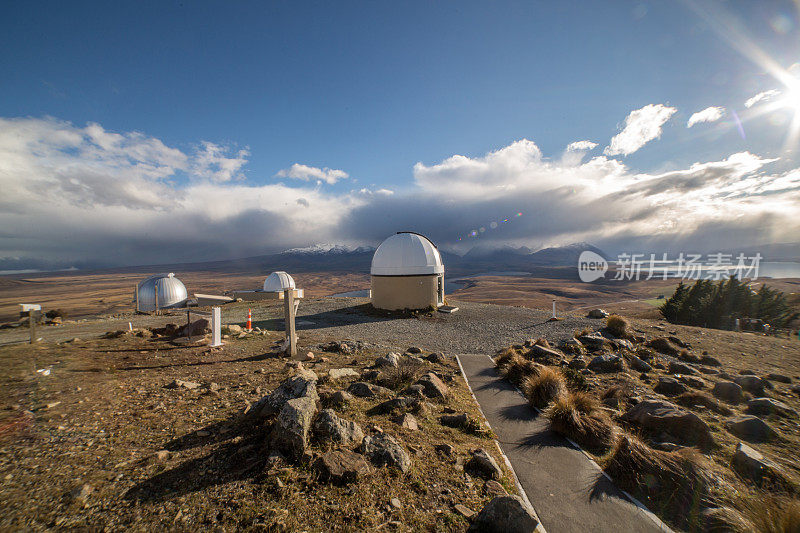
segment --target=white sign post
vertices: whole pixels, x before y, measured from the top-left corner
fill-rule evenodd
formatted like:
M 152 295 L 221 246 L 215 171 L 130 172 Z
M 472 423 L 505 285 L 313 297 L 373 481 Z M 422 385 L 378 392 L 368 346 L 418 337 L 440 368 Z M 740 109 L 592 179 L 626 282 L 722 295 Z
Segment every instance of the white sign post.
M 221 337 L 221 307 L 212 307 L 211 323 L 212 333 L 212 338 L 211 347 L 217 347 L 222 346 Z

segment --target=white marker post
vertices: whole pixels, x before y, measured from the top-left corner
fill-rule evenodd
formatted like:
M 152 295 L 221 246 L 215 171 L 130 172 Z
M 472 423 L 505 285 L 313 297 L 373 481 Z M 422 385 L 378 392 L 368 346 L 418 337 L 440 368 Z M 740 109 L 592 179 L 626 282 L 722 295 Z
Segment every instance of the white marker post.
M 552 316 L 553 320 L 557 318 L 556 313 L 556 301 L 557 300 L 553 299 L 552 303 L 553 305 Z
M 290 358 L 296 358 L 297 354 L 295 326 L 295 316 L 296 310 L 294 296 L 294 289 L 289 288 L 284 290 L 285 332 L 286 330 L 287 346 L 287 352 Z
M 211 343 L 211 347 L 217 347 L 222 346 L 221 337 L 221 307 L 212 307 L 211 322 L 212 336 Z

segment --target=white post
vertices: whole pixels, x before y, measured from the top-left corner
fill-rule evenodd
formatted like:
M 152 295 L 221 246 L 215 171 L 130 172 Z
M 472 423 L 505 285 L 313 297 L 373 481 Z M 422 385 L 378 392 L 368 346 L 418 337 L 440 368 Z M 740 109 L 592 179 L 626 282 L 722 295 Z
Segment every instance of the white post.
M 296 344 L 297 340 L 295 326 L 295 318 L 294 293 L 293 289 L 284 289 L 284 300 L 285 322 L 286 337 L 288 342 L 287 348 L 287 352 L 290 358 L 297 358 L 297 349 Z
M 212 307 L 211 323 L 212 333 L 212 338 L 211 347 L 217 347 L 222 345 L 221 338 L 221 307 Z
M 734 330 L 737 331 L 741 331 L 740 320 L 739 318 L 736 318 L 734 324 Z
M 553 303 L 552 318 L 555 319 L 557 318 L 556 313 L 556 301 L 554 298 L 552 302 Z

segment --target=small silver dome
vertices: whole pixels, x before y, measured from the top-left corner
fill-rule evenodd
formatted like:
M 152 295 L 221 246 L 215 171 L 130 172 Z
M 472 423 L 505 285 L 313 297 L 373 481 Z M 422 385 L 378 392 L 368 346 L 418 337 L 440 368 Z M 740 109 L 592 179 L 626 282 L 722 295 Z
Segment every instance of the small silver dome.
M 296 289 L 295 283 L 291 275 L 290 275 L 284 271 L 278 271 L 270 274 L 265 280 L 263 287 L 263 291 L 268 292 L 282 292 L 287 289 Z
M 188 298 L 188 294 L 184 285 L 179 279 L 175 278 L 173 273 L 166 273 L 152 276 L 138 283 L 138 296 L 139 300 L 138 305 L 139 310 L 147 312 L 156 310 L 155 301 L 156 286 L 158 289 L 158 309 L 178 307 L 184 306 Z

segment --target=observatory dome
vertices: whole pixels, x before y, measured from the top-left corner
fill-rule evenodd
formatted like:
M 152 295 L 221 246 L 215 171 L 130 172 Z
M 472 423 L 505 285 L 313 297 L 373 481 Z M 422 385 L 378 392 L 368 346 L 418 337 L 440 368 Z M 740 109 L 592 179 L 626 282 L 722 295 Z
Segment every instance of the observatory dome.
M 444 274 L 444 268 L 440 254 L 436 247 L 429 239 L 422 235 L 410 232 L 399 232 L 385 240 L 377 249 L 373 257 L 371 267 L 371 276 L 400 276 Z
M 156 274 L 138 283 L 138 306 L 139 310 L 148 312 L 156 309 L 155 301 L 156 293 L 156 287 L 158 294 L 158 308 L 160 309 L 183 306 L 188 298 L 186 287 L 179 279 L 175 278 L 173 273 Z
M 278 271 L 270 274 L 265 280 L 263 287 L 263 291 L 268 292 L 282 292 L 287 289 L 296 289 L 295 283 L 291 275 L 290 275 L 284 271 Z

